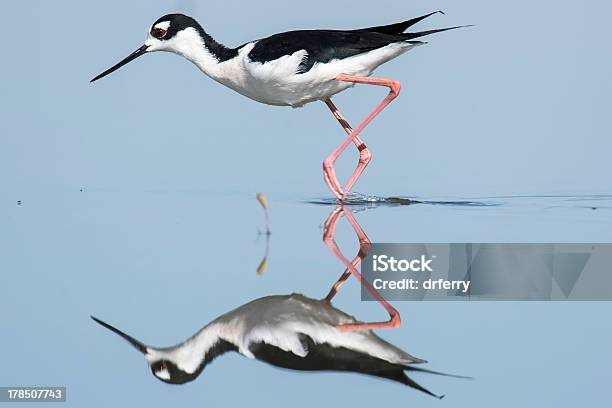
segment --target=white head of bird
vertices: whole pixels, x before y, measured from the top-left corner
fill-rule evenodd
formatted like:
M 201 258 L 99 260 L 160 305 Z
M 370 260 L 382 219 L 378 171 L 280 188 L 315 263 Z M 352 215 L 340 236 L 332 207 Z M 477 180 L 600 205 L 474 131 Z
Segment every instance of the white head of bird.
M 139 57 L 149 52 L 162 51 L 172 52 L 185 57 L 198 65 L 205 63 L 207 57 L 211 59 L 211 63 L 229 49 L 218 43 L 206 33 L 197 21 L 191 17 L 181 14 L 168 14 L 155 21 L 149 31 L 144 44 L 128 56 L 90 81 L 93 82 L 106 76 Z

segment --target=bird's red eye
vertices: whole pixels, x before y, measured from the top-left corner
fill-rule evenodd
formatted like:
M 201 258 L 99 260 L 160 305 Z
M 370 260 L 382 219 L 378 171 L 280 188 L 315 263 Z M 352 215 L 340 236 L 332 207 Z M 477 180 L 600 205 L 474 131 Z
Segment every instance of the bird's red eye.
M 160 28 L 154 28 L 152 31 L 152 35 L 157 38 L 160 39 L 164 37 L 167 33 L 167 30 Z

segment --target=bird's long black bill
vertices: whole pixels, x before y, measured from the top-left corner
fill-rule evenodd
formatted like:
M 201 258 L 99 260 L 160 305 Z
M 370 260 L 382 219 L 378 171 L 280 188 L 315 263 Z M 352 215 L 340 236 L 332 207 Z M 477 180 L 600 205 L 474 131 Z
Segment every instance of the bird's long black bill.
M 143 45 L 124 59 L 110 68 L 100 74 L 91 80 L 90 83 L 102 78 L 115 71 L 124 65 L 130 62 L 140 56 L 146 53 L 148 47 L 147 45 Z
M 144 354 L 148 353 L 147 352 L 147 348 L 144 344 L 123 332 L 107 323 L 93 316 L 90 316 L 94 321 L 106 328 L 115 333 L 123 338 L 131 344 L 138 350 Z

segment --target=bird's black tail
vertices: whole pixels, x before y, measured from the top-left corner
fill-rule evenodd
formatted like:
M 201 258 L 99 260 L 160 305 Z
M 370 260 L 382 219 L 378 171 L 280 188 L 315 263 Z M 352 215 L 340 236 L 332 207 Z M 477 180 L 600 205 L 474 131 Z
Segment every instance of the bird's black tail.
M 444 398 L 444 395 L 437 395 L 422 386 L 406 375 L 405 371 L 429 373 L 430 374 L 438 375 L 456 378 L 467 379 L 473 379 L 473 377 L 462 376 L 440 372 L 413 366 L 402 366 L 403 369 L 399 375 L 395 379 L 412 388 L 416 389 L 434 397 L 440 399 Z
M 436 33 L 451 30 L 468 27 L 473 26 L 471 25 L 465 25 L 461 26 L 457 26 L 439 29 L 428 30 L 419 32 L 409 33 L 404 33 L 400 34 L 405 40 L 409 40 L 417 38 Z
M 410 33 L 405 32 L 408 28 L 425 19 L 435 14 L 439 13 L 444 14 L 442 11 L 436 11 L 431 13 L 401 22 L 389 25 L 379 26 L 362 29 L 355 31 L 365 31 L 400 36 L 407 40 L 417 38 L 436 33 L 470 26 L 471 25 L 458 26 Z

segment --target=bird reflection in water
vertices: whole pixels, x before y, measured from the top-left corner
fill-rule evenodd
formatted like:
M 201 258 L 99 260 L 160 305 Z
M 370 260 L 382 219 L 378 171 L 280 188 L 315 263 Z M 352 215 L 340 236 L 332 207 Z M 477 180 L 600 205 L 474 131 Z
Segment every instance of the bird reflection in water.
M 419 372 L 458 377 L 414 366 L 427 361 L 416 357 L 377 336 L 371 329 L 399 326 L 399 313 L 378 295 L 379 301 L 390 314 L 389 322 L 369 323 L 359 322 L 352 316 L 334 307 L 330 302 L 351 274 L 361 281 L 361 276 L 355 268 L 368 251 L 370 242 L 350 211 L 338 206 L 330 215 L 325 223 L 324 241 L 345 266 L 346 270 L 332 286 L 327 296 L 321 299 L 313 299 L 300 294 L 266 296 L 252 301 L 222 315 L 205 326 L 184 342 L 171 347 L 154 347 L 145 344 L 105 322 L 92 316 L 93 320 L 123 338 L 144 355 L 154 376 L 164 382 L 172 384 L 184 384 L 197 378 L 204 368 L 217 357 L 229 351 L 237 352 L 250 359 L 256 359 L 278 367 L 303 371 L 335 371 L 359 373 L 398 382 L 438 398 L 442 398 L 423 387 L 410 378 L 406 373 Z M 336 227 L 343 214 L 359 236 L 360 248 L 358 255 L 351 261 L 342 255 L 334 239 Z

